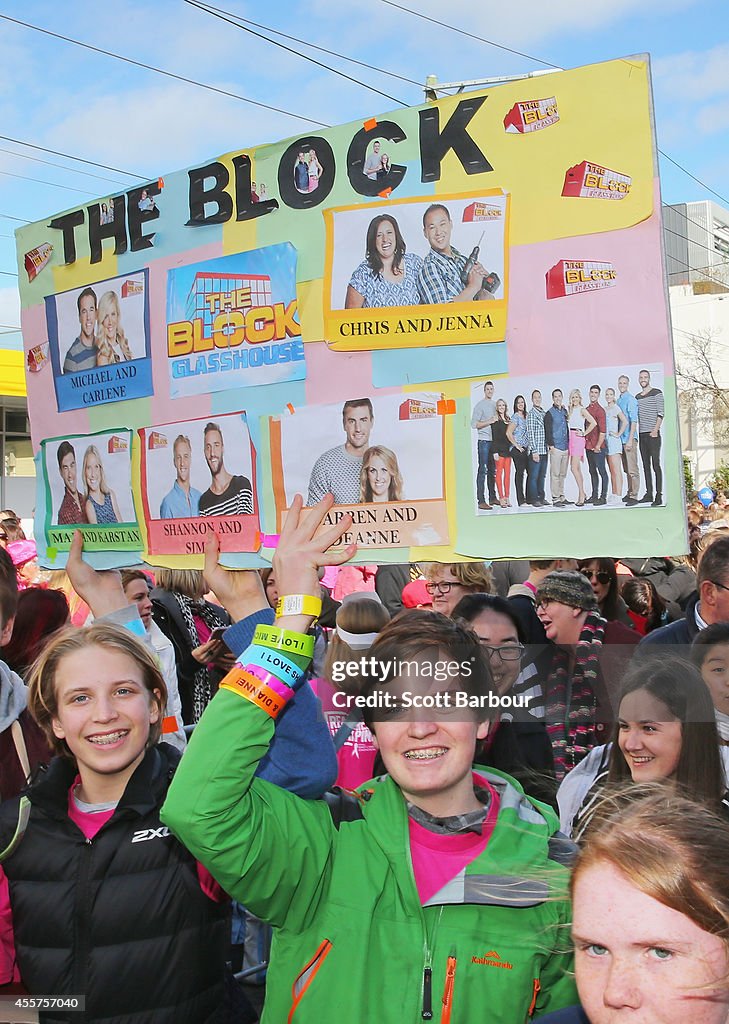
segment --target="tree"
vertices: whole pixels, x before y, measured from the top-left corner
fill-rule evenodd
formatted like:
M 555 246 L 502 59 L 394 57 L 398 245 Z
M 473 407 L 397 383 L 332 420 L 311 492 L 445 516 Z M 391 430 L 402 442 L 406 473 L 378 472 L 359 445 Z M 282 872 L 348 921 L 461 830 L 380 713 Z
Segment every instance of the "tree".
M 725 492 L 729 491 L 729 466 L 723 460 L 712 476 L 708 478 L 707 485 L 715 491 L 721 490 Z
M 695 493 L 695 489 L 691 465 L 689 457 L 685 455 L 683 457 L 683 468 L 685 492 L 687 501 L 693 500 Z
M 708 328 L 685 336 L 677 347 L 677 377 L 678 389 L 683 399 L 689 401 L 697 422 L 710 429 L 713 434 L 715 446 L 729 444 L 729 391 L 721 384 L 720 371 L 728 363 L 729 349 L 725 342 L 719 340 L 720 330 Z

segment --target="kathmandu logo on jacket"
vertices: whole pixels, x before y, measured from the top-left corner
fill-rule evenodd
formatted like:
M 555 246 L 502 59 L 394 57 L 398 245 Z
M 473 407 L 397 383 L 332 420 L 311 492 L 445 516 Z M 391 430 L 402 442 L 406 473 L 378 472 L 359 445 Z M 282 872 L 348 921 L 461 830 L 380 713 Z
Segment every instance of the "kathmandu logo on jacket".
M 132 843 L 137 843 L 155 839 L 167 837 L 171 834 L 169 828 L 165 826 L 162 826 L 157 828 L 152 828 L 135 831 L 133 834 Z
M 472 956 L 472 963 L 477 964 L 511 970 L 513 969 L 513 964 L 502 959 L 497 952 L 492 950 L 481 956 Z

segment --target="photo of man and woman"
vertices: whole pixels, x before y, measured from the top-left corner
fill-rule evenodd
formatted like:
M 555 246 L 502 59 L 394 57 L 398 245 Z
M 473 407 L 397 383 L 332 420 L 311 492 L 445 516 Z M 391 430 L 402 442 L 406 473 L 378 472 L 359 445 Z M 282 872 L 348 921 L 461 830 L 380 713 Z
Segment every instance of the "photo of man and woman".
M 332 310 L 393 307 L 502 300 L 506 293 L 507 196 L 499 192 L 479 197 L 447 197 L 429 202 L 405 200 L 332 211 L 330 244 L 332 253 L 330 301 Z M 366 159 L 362 173 L 371 178 L 388 172 L 389 158 L 374 147 Z
M 389 172 L 391 167 L 391 161 L 389 156 L 386 152 L 382 151 L 382 145 L 380 140 L 375 140 L 371 145 L 365 159 L 363 167 L 363 174 L 371 180 L 381 180 L 385 178 Z
M 323 172 L 323 168 L 317 157 L 315 149 L 311 148 L 299 152 L 294 163 L 293 175 L 296 189 L 303 194 L 315 191 L 319 185 L 319 181 Z
M 534 378 L 488 380 L 471 385 L 472 462 L 474 474 L 474 497 L 477 514 L 555 509 L 657 507 L 665 504 L 661 450 L 664 417 L 663 366 L 600 369 Z
M 112 223 L 114 219 L 114 198 L 109 198 L 101 202 L 100 211 L 100 224 L 104 225 Z
M 53 300 L 56 331 L 51 331 L 51 317 L 49 317 L 49 337 L 52 353 L 55 349 L 61 374 L 68 374 L 131 361 L 148 355 L 146 283 L 144 272 L 140 272 L 56 295 Z
M 50 357 L 58 411 L 62 412 L 147 396 L 153 393 L 150 346 L 148 287 L 148 269 L 92 283 L 44 298 Z
M 45 442 L 44 449 L 45 474 L 49 495 L 50 525 L 60 526 L 107 525 L 136 522 L 131 486 L 131 435 L 129 431 L 118 431 L 85 436 L 77 436 Z
M 294 415 L 269 419 L 276 508 L 279 515 L 288 509 L 296 492 L 303 495 L 307 506 L 315 505 L 326 493 L 332 493 L 339 506 L 406 505 L 415 507 L 411 519 L 428 539 L 412 540 L 412 543 L 444 543 L 447 531 L 444 496 L 443 421 L 437 410 L 438 394 L 415 394 L 376 398 L 353 396 L 337 404 L 307 407 Z M 372 512 L 367 519 L 373 523 L 386 519 L 385 512 Z

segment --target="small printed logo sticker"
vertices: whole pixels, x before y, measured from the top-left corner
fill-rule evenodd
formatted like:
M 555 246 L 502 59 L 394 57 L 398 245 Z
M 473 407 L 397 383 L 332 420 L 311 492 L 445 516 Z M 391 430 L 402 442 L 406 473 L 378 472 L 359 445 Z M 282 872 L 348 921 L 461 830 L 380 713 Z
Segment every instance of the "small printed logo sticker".
M 530 133 L 551 126 L 560 120 L 556 98 L 552 97 L 519 102 L 514 105 L 506 115 L 503 122 L 506 132 L 524 134 Z
M 629 196 L 632 186 L 632 178 L 624 173 L 608 169 L 600 165 L 588 161 L 584 161 L 567 170 L 562 191 L 562 196 L 569 197 L 592 198 L 598 198 L 610 200 L 621 200 Z
M 593 291 L 615 286 L 617 282 L 617 273 L 612 263 L 603 261 L 561 260 L 546 272 L 546 286 L 547 300 L 588 291 Z

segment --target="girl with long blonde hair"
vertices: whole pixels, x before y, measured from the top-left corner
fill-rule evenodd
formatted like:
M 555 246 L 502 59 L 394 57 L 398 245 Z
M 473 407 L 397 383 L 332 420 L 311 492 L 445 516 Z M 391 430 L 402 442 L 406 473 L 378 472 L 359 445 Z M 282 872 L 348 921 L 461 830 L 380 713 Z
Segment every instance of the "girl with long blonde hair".
M 84 485 L 86 489 L 86 500 L 85 507 L 88 523 L 93 524 L 105 524 L 118 523 L 123 521 L 114 491 L 107 484 L 102 461 L 98 448 L 93 445 L 89 445 L 84 453 L 82 474 Z
M 121 314 L 118 296 L 115 291 L 106 291 L 99 300 L 97 317 L 99 326 L 97 365 L 107 365 L 132 360 L 133 356 L 121 323 Z

